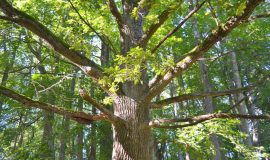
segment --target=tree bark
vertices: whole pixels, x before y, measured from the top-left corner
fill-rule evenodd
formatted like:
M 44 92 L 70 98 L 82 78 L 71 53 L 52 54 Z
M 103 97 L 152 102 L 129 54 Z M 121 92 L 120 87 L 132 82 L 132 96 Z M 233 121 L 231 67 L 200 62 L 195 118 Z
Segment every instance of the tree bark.
M 77 159 L 79 160 L 83 160 L 83 143 L 84 133 L 82 124 L 78 124 L 79 130 L 78 128 L 77 141 Z M 78 111 L 82 111 L 83 109 L 83 101 L 80 97 L 78 104 Z
M 212 87 L 210 82 L 209 75 L 206 63 L 205 64 L 205 60 L 199 60 L 199 66 L 201 74 L 201 79 L 203 86 L 204 93 L 205 92 L 210 92 L 212 91 Z M 220 144 L 219 144 L 217 135 L 213 134 L 211 134 L 209 138 L 213 144 L 215 149 L 215 153 L 213 157 L 214 160 L 221 160 L 225 158 L 222 155 L 220 148 Z M 206 96 L 203 103 L 205 111 L 205 112 L 210 113 L 214 113 L 215 109 L 215 107 L 213 103 L 213 100 L 211 96 Z M 200 32 L 199 34 L 197 20 L 195 19 L 193 19 L 192 24 L 193 28 L 193 32 L 196 39 L 196 43 L 199 44 L 199 39 L 201 39 Z M 193 4 L 194 4 L 193 0 L 191 0 L 191 4 L 190 9 L 191 11 L 194 7 Z M 197 4 L 197 1 L 196 2 Z
M 97 144 L 96 137 L 97 139 L 96 134 L 96 124 L 94 123 L 91 124 L 90 138 L 91 142 L 90 146 L 89 150 L 90 148 L 89 156 L 88 160 L 96 160 L 96 154 Z M 96 108 L 92 107 L 92 114 L 96 114 Z
M 48 158 L 49 159 L 55 159 L 54 141 L 53 123 L 54 119 L 54 114 L 49 112 L 44 111 L 43 113 L 44 119 L 43 136 L 41 149 L 42 149 L 41 153 L 40 158 L 44 159 Z
M 239 69 L 238 70 L 238 65 L 235 52 L 231 52 L 230 57 L 231 55 L 231 62 L 233 75 L 232 79 L 234 83 L 234 86 L 235 88 L 242 87 L 242 86 Z M 248 135 L 248 136 L 245 140 L 245 144 L 249 146 L 252 146 L 252 142 L 251 138 L 249 134 L 249 125 L 248 120 L 242 119 L 241 121 L 240 130 Z M 246 106 L 245 102 L 242 102 L 237 108 L 238 112 L 241 114 L 248 114 L 247 106 Z M 239 94 L 235 94 L 234 97 L 235 101 L 237 102 L 244 98 L 244 97 L 243 93 L 237 93 Z
M 67 147 L 67 143 L 69 140 L 70 139 L 68 133 L 70 129 L 70 118 L 66 117 L 64 117 L 62 125 L 63 129 L 60 137 L 60 147 L 59 160 L 63 160 L 66 159 L 65 156 L 66 149 Z M 74 95 L 75 87 L 76 83 L 76 79 L 74 77 L 71 81 L 70 86 L 70 97 L 71 99 Z M 69 106 L 73 106 L 72 105 L 73 101 L 69 102 Z M 74 68 L 75 72 L 77 72 L 76 68 L 75 70 Z
M 148 104 L 140 103 L 133 99 L 129 97 L 125 96 L 119 96 L 114 99 L 114 114 L 120 117 L 123 120 L 120 120 L 116 123 L 113 124 L 113 147 L 112 160 L 152 160 L 152 152 L 150 149 L 151 131 L 148 125 L 149 117 L 149 108 Z
M 53 129 L 54 118 L 54 114 L 50 112 L 44 111 L 43 112 L 44 119 L 43 136 L 41 150 L 41 158 L 44 158 L 55 159 L 54 138 L 55 140 Z M 37 50 L 33 49 L 30 44 L 28 46 L 32 53 L 33 53 L 40 63 L 41 64 L 37 67 L 41 75 L 42 74 L 46 74 L 47 72 L 44 66 L 42 65 L 41 56 L 42 55 L 41 50 L 42 46 L 40 45 Z M 48 99 L 52 102 L 54 102 L 54 97 L 51 97 L 47 96 Z M 41 97 L 44 98 L 46 97 Z

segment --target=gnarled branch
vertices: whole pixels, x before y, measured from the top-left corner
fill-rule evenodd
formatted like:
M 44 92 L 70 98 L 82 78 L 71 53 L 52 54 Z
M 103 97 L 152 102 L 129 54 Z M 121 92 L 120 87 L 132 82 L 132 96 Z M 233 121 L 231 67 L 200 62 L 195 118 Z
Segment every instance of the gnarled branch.
M 189 126 L 192 126 L 209 120 L 218 118 L 227 119 L 257 119 L 257 120 L 261 119 L 270 120 L 270 115 L 251 115 L 233 114 L 219 113 L 215 113 L 213 114 L 209 114 L 203 115 L 187 118 L 166 119 L 162 119 L 150 121 L 149 126 L 153 127 L 154 128 L 173 129 L 181 128 Z M 185 124 L 175 125 L 163 125 L 161 124 L 172 123 L 178 123 L 181 122 L 189 122 Z
M 0 87 L 0 94 L 1 94 L 12 99 L 17 101 L 22 104 L 29 107 L 37 108 L 50 112 L 65 116 L 80 123 L 87 124 L 91 123 L 92 121 L 103 120 L 108 120 L 106 116 L 107 115 L 93 115 L 83 112 L 68 110 L 64 108 L 38 101 L 34 100 L 31 99 L 27 97 L 9 89 L 5 87 L 1 86 Z
M 175 66 L 166 71 L 167 72 L 163 75 L 157 76 L 157 77 L 150 81 L 151 89 L 146 99 L 150 101 L 151 99 L 162 92 L 165 87 L 169 84 L 171 80 L 188 69 L 200 58 L 217 42 L 228 35 L 232 30 L 238 26 L 244 21 L 248 19 L 253 11 L 263 0 L 248 0 L 246 6 L 246 7 L 241 15 L 235 16 L 230 17 L 225 23 L 220 25 L 217 29 L 213 30 L 211 34 L 200 44 L 195 47 L 181 58 L 176 64 Z

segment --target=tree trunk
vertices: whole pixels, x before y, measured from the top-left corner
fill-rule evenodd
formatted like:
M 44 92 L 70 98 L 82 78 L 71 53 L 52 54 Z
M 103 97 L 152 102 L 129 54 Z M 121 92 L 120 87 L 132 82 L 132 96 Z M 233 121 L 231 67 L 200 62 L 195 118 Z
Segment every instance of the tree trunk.
M 113 151 L 112 160 L 152 160 L 152 154 L 150 149 L 151 135 L 151 131 L 148 125 L 149 117 L 149 108 L 148 104 L 139 103 L 135 100 L 129 97 L 125 96 L 119 96 L 114 99 L 114 114 L 118 116 L 122 119 L 117 123 L 113 124 Z
M 142 69 L 142 75 L 140 79 L 140 84 L 135 85 L 134 82 L 125 82 L 119 86 L 122 94 L 123 95 L 114 96 L 113 99 L 114 114 L 119 117 L 118 121 L 112 125 L 113 131 L 113 145 L 112 160 L 151 160 L 153 155 L 152 151 L 151 140 L 151 130 L 148 125 L 149 121 L 149 104 L 141 101 L 145 96 L 148 91 L 148 84 L 146 76 L 146 71 Z M 132 12 L 134 8 L 138 6 L 138 1 L 122 1 L 123 5 L 123 21 L 124 25 L 120 29 L 121 54 L 125 56 L 129 52 L 131 48 L 137 46 L 140 39 L 143 35 L 143 30 L 144 16 L 147 12 L 147 8 L 139 9 L 137 14 L 139 18 L 132 17 Z
M 17 48 L 15 48 L 11 55 L 12 55 L 10 62 L 8 63 L 7 64 L 4 70 L 3 76 L 1 81 L 0 85 L 5 86 L 9 76 L 9 72 L 12 67 L 13 67 L 16 55 L 16 52 Z M 2 109 L 3 103 L 0 99 L 0 119 L 2 115 Z M 8 49 L 7 51 L 6 43 L 2 44 L 4 45 L 4 53 L 7 53 L 8 55 Z
M 47 159 L 55 159 L 54 142 L 53 124 L 54 118 L 54 114 L 43 111 L 44 121 L 43 135 L 42 144 L 42 151 L 41 158 Z
M 60 137 L 60 147 L 59 160 L 64 160 L 65 158 L 65 154 L 67 146 L 67 142 L 69 141 L 69 137 L 68 132 L 70 129 L 70 119 L 66 117 L 64 117 L 63 122 L 63 128 L 62 133 Z M 70 97 L 71 99 L 74 95 L 75 87 L 76 83 L 76 79 L 74 77 L 71 81 L 70 86 Z M 73 101 L 72 103 L 72 101 L 68 103 L 68 106 L 72 106 Z M 76 68 L 75 70 L 74 68 L 75 72 L 77 72 Z
M 231 55 L 231 60 L 233 76 L 234 87 L 236 88 L 240 88 L 242 87 L 240 75 L 238 67 L 238 65 L 235 52 L 231 52 L 230 57 Z M 251 138 L 249 134 L 249 125 L 247 120 L 243 119 L 241 119 L 241 123 L 240 130 L 248 135 L 248 136 L 245 140 L 245 144 L 249 146 L 252 146 L 252 142 Z M 245 102 L 242 102 L 237 108 L 238 112 L 241 114 L 248 114 L 247 106 L 246 106 Z M 239 94 L 235 94 L 234 96 L 236 103 L 243 99 L 244 97 L 243 93 L 237 93 Z
M 54 139 L 53 127 L 54 119 L 54 114 L 50 112 L 45 111 L 41 111 L 43 112 L 44 120 L 43 134 L 41 150 L 40 152 L 41 154 L 41 158 L 47 159 L 55 159 Z M 31 51 L 39 61 L 40 63 L 41 64 L 37 67 L 41 75 L 42 74 L 46 74 L 47 72 L 45 68 L 42 64 L 42 60 L 41 56 L 42 52 L 42 43 L 39 44 L 41 44 L 36 51 L 29 43 L 28 46 Z M 46 96 L 51 102 L 51 104 L 54 104 L 55 97 L 53 95 L 52 97 Z M 41 97 L 45 99 L 45 96 Z M 41 43 L 41 38 L 40 41 Z
M 204 60 L 200 60 L 199 63 L 200 70 L 201 74 L 201 79 L 203 86 L 204 93 L 205 92 L 211 92 L 212 90 L 212 86 L 211 86 L 208 74 L 208 70 Z M 215 153 L 213 159 L 216 160 L 220 160 L 225 159 L 222 155 L 221 151 L 220 150 L 220 144 L 219 144 L 217 135 L 213 134 L 210 135 L 210 139 L 213 144 L 215 149 Z M 212 97 L 209 96 L 204 99 L 204 103 L 203 104 L 205 108 L 205 112 L 210 113 L 214 113 L 215 108 L 214 106 Z M 197 20 L 195 19 L 193 19 L 192 24 L 193 28 L 193 32 L 197 42 L 196 42 L 198 45 L 199 41 L 197 40 L 201 39 L 201 37 L 198 30 Z M 191 5 L 190 9 L 191 11 L 194 7 L 193 6 L 193 0 L 191 0 Z M 196 2 L 197 4 L 197 1 Z
M 82 124 L 78 124 L 79 130 L 78 128 L 77 141 L 77 159 L 79 160 L 83 160 L 83 143 L 84 133 L 83 128 L 84 128 Z M 79 99 L 78 106 L 78 111 L 82 111 L 83 109 L 83 100 L 81 99 Z
M 112 129 L 111 124 L 110 124 L 106 122 L 101 122 L 99 126 L 96 131 L 97 132 L 99 132 L 99 142 L 98 142 L 100 146 L 99 157 L 100 160 L 107 160 L 112 158 Z M 108 66 L 110 58 L 110 51 L 109 47 L 102 43 L 101 56 L 101 65 L 104 66 Z M 93 129 L 94 131 L 94 128 Z
M 70 119 L 65 117 L 64 116 L 62 123 L 62 132 L 60 138 L 60 145 L 59 156 L 59 160 L 65 160 L 65 154 L 67 146 L 68 138 L 70 122 Z
M 90 136 L 91 142 L 89 156 L 88 160 L 96 160 L 96 141 L 97 143 L 96 138 L 97 138 L 96 135 L 96 124 L 94 123 L 92 123 L 91 126 Z M 96 108 L 94 107 L 92 107 L 92 114 L 95 115 L 96 113 Z

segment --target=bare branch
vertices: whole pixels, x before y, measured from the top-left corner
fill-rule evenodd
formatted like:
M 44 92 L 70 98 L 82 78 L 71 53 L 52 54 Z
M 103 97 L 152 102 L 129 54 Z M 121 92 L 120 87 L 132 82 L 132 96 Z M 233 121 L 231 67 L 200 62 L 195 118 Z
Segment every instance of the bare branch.
M 270 115 L 247 115 L 235 114 L 217 113 L 213 113 L 215 114 L 210 114 L 202 115 L 194 117 L 186 118 L 180 119 L 182 118 L 174 119 L 162 119 L 151 121 L 150 120 L 149 126 L 153 127 L 154 128 L 173 129 L 183 128 L 188 126 L 192 126 L 209 120 L 218 118 L 225 119 L 248 119 L 259 120 L 261 119 L 270 120 Z M 178 125 L 163 125 L 161 124 L 168 123 L 178 123 L 180 122 L 187 122 L 189 123 Z
M 104 105 L 97 102 L 92 98 L 88 95 L 88 94 L 84 89 L 80 89 L 79 93 L 82 98 L 89 103 L 93 105 L 93 107 L 95 107 L 100 110 L 103 114 L 105 114 L 110 121 L 113 122 L 117 120 L 117 118 L 111 111 L 107 109 Z
M 167 99 L 161 100 L 157 102 L 151 104 L 151 108 L 156 109 L 160 109 L 163 107 L 173 103 L 177 103 L 188 100 L 199 99 L 207 97 L 216 97 L 229 95 L 243 92 L 244 91 L 249 91 L 263 84 L 265 81 L 270 79 L 270 76 L 265 76 L 267 77 L 262 78 L 262 80 L 258 81 L 255 83 L 251 85 L 249 85 L 245 87 L 234 89 L 224 91 L 208 92 L 198 93 L 184 94 L 179 96 L 173 97 Z
M 191 18 L 193 14 L 197 12 L 204 4 L 207 1 L 203 1 L 201 4 L 188 13 L 188 15 L 186 15 L 182 21 L 172 30 L 166 35 L 162 38 L 162 39 L 151 51 L 153 54 L 165 41 L 175 33 L 184 25 L 187 20 Z
M 54 50 L 63 56 L 68 59 L 77 66 L 81 68 L 85 73 L 91 77 L 95 80 L 96 80 L 103 76 L 101 68 L 94 62 L 84 56 L 78 52 L 74 50 L 71 50 L 69 45 L 64 42 L 47 28 L 42 24 L 34 19 L 34 18 L 23 12 L 16 9 L 5 0 L 1 0 L 0 3 L 0 8 L 4 13 L 7 16 L 1 16 L 1 19 L 8 20 L 26 28 L 34 33 L 46 41 L 47 41 Z
M 139 42 L 139 45 L 144 48 L 147 44 L 150 39 L 159 28 L 159 27 L 165 23 L 165 22 L 169 17 L 169 16 L 172 12 L 173 11 L 177 8 L 175 5 L 169 5 L 158 17 L 158 19 L 153 23 L 142 37 Z
M 29 98 L 13 91 L 5 87 L 1 86 L 0 87 L 0 94 L 13 99 L 21 103 L 26 106 L 31 107 L 37 108 L 50 112 L 65 116 L 80 123 L 87 124 L 91 123 L 92 121 L 103 120 L 108 120 L 106 116 L 104 115 L 94 115 L 88 114 L 84 112 L 80 112 L 76 111 L 68 110 L 64 108 L 42 102 L 36 101 Z
M 217 29 L 213 30 L 211 34 L 200 44 L 195 47 L 181 58 L 176 64 L 175 66 L 166 71 L 166 72 L 163 76 L 159 75 L 158 77 L 154 79 L 154 81 L 151 80 L 151 89 L 146 99 L 150 101 L 151 99 L 162 92 L 165 87 L 169 84 L 171 80 L 188 69 L 200 58 L 217 42 L 228 35 L 233 29 L 240 25 L 243 21 L 247 20 L 253 11 L 263 0 L 248 0 L 246 7 L 241 15 L 237 16 L 233 16 L 228 19 L 225 23 L 220 25 Z

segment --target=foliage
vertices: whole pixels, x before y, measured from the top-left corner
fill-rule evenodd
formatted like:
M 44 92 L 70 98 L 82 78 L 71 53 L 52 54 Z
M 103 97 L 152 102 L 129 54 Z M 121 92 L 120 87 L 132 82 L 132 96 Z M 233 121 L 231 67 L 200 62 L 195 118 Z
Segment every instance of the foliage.
M 240 120 L 212 120 L 207 122 L 199 124 L 195 126 L 187 127 L 178 131 L 177 133 L 178 138 L 176 142 L 181 144 L 181 148 L 191 153 L 200 155 L 196 155 L 202 158 L 200 159 L 205 159 L 215 154 L 214 146 L 211 142 L 211 135 L 216 135 L 221 138 L 226 140 L 225 141 L 232 147 L 228 150 L 239 152 L 245 159 L 251 159 L 249 160 L 264 158 L 268 158 L 270 155 L 266 153 L 264 147 L 249 147 L 243 144 L 243 139 L 247 136 L 246 134 L 236 130 L 236 126 L 240 124 Z M 229 155 L 228 158 L 232 158 L 234 156 Z

